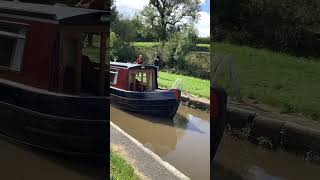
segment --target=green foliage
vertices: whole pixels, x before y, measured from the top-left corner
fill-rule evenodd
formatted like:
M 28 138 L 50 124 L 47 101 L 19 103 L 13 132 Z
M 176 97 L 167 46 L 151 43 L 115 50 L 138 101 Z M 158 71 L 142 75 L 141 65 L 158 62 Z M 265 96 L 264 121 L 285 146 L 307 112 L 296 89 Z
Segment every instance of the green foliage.
M 117 58 L 118 61 L 123 62 L 132 62 L 137 55 L 135 48 L 130 45 L 130 42 L 127 42 L 119 37 L 115 32 L 111 32 L 110 37 L 110 47 L 111 51 L 110 54 L 112 58 Z
M 160 68 L 168 71 L 172 73 L 177 73 L 200 78 L 209 79 L 210 75 L 210 67 L 209 48 L 209 44 L 203 44 L 197 45 L 197 33 L 194 27 L 191 26 L 179 32 L 174 33 L 166 42 L 159 43 L 155 42 L 135 42 L 131 43 L 136 49 L 139 53 L 143 55 L 145 63 L 149 64 L 153 64 L 153 60 L 158 53 L 162 60 L 160 64 Z M 203 51 L 199 51 L 200 48 Z
M 124 180 L 122 179 L 131 180 L 137 180 L 140 178 L 134 173 L 134 169 L 129 165 L 128 165 L 126 161 L 117 154 L 111 149 L 110 154 L 110 178 L 113 180 Z
M 135 27 L 136 27 L 132 21 L 133 20 L 122 18 L 120 17 L 114 24 L 111 28 L 112 31 L 110 35 L 110 41 L 111 57 L 115 58 L 116 57 L 118 61 L 123 62 L 134 62 L 135 58 L 137 57 L 139 52 L 132 46 L 130 42 L 134 41 L 137 37 L 137 33 Z
M 147 19 L 144 22 L 141 20 L 145 18 L 140 14 L 138 14 L 133 17 L 132 22 L 133 23 L 137 34 L 137 37 L 136 41 L 158 41 L 160 37 L 158 31 L 152 26 L 149 24 L 154 24 L 153 19 Z M 144 12 L 145 14 L 149 12 Z
M 210 37 L 198 37 L 197 40 L 197 44 L 210 44 Z
M 160 52 L 162 52 L 162 55 L 164 64 L 167 68 L 174 69 L 184 69 L 186 64 L 186 58 L 187 54 L 194 50 L 196 46 L 196 43 L 197 33 L 194 27 L 190 26 L 190 27 L 185 29 L 181 32 L 177 32 L 172 35 L 168 40 L 167 42 L 166 42 L 160 46 Z
M 156 33 L 161 41 L 165 41 L 169 36 L 175 32 L 179 31 L 182 29 L 198 20 L 199 16 L 198 11 L 199 13 L 200 7 L 200 0 L 183 0 L 185 1 L 177 0 L 150 0 L 148 5 L 144 7 L 140 14 L 139 18 L 144 26 L 148 29 L 152 29 L 152 31 Z
M 116 33 L 119 39 L 126 42 L 130 42 L 134 41 L 137 35 L 135 28 L 135 26 L 130 19 L 126 19 L 120 18 L 111 28 L 111 30 Z
M 189 53 L 186 57 L 186 65 L 183 72 L 182 73 L 187 75 L 204 79 L 210 79 L 210 58 L 209 53 L 197 52 L 192 52 L 194 53 Z
M 304 1 L 306 0 L 239 0 L 235 1 L 231 0 L 216 0 L 215 15 L 212 20 L 212 38 L 216 41 L 227 41 L 242 45 L 247 45 L 257 47 L 265 47 L 277 51 L 290 53 L 295 55 L 310 56 L 320 56 L 320 52 L 318 48 L 320 45 L 320 1 L 316 0 Z
M 300 58 L 281 53 L 275 53 L 269 50 L 251 48 L 244 46 L 237 46 L 225 43 L 213 43 L 211 44 L 213 51 L 212 56 L 218 55 L 221 56 L 231 54 L 233 58 L 236 72 L 240 81 L 240 92 L 243 97 L 250 98 L 279 109 L 284 112 L 295 112 L 302 113 L 306 116 L 320 121 L 320 68 L 319 58 Z

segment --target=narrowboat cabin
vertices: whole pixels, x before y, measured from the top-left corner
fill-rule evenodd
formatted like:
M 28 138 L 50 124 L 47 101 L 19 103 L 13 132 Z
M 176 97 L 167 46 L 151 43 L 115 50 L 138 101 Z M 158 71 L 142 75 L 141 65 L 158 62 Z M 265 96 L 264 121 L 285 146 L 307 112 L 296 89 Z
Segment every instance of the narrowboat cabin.
M 109 86 L 108 82 L 109 76 L 106 64 L 106 51 L 109 34 L 109 12 L 77 8 L 58 6 L 16 2 L 1 1 L 0 6 L 0 115 L 0 132 L 3 136 L 35 147 L 66 154 L 88 157 L 106 157 L 108 143 L 107 136 L 109 129 Z M 88 33 L 95 33 L 100 42 L 99 48 L 93 49 L 87 49 L 83 42 Z
M 124 110 L 145 114 L 157 116 L 162 117 L 167 117 L 171 118 L 175 115 L 180 103 L 181 99 L 181 94 L 180 90 L 176 89 L 167 90 L 158 88 L 157 77 L 157 71 L 156 67 L 148 65 L 143 65 L 127 63 L 110 62 L 110 95 L 111 105 Z
M 218 148 L 224 132 L 226 120 L 227 110 L 227 95 L 224 89 L 219 87 L 213 86 L 213 83 L 210 88 L 210 112 L 211 124 L 210 122 L 211 128 L 210 126 L 211 132 L 211 139 L 210 137 L 211 143 L 210 141 L 211 149 L 211 160 L 213 160 Z

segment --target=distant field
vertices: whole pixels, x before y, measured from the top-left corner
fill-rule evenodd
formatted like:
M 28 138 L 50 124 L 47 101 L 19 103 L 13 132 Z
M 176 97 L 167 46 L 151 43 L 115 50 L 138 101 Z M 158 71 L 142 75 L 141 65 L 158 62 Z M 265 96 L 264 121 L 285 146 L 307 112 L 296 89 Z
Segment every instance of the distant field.
M 159 42 L 132 42 L 132 45 L 136 47 L 151 47 L 155 46 L 159 44 Z M 198 47 L 208 47 L 209 49 L 210 45 L 211 44 L 197 44 Z
M 159 44 L 158 42 L 131 42 L 132 46 L 139 47 L 151 47 L 155 46 Z
M 301 58 L 279 53 L 275 53 L 268 50 L 258 49 L 247 47 L 242 47 L 224 43 L 212 43 L 211 45 L 213 50 L 212 55 L 218 54 L 219 55 L 231 54 L 235 63 L 235 68 L 240 80 L 240 85 L 241 95 L 248 98 L 255 99 L 260 102 L 279 108 L 284 112 L 300 112 L 309 117 L 320 120 L 320 59 L 313 59 Z
M 158 78 L 158 82 L 159 86 L 169 88 L 171 88 L 177 79 L 181 79 L 182 80 L 182 84 L 184 87 L 186 92 L 196 96 L 201 97 L 208 99 L 210 98 L 210 81 L 208 80 L 204 80 L 197 78 L 180 75 L 172 74 L 165 72 L 159 72 Z
M 210 45 L 211 44 L 197 44 L 198 47 L 208 47 L 209 49 Z
M 111 150 L 110 155 L 110 175 L 111 179 L 116 180 L 124 180 L 122 179 L 129 180 L 139 180 L 138 176 L 134 173 L 134 169 L 129 165 L 117 154 Z

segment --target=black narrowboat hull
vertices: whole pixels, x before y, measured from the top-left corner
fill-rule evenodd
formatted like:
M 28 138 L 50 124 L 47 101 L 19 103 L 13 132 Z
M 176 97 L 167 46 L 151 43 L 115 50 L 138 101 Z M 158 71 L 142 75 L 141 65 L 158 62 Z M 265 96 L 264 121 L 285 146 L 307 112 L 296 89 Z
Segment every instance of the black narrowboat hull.
M 0 79 L 0 133 L 5 136 L 31 146 L 68 155 L 83 156 L 81 157 L 106 158 L 108 147 L 108 142 L 107 135 L 109 131 L 109 110 L 108 106 L 109 100 L 107 97 L 84 97 L 59 94 L 41 90 L 23 85 Z
M 149 115 L 168 118 L 173 118 L 177 111 L 180 103 L 181 102 L 180 98 L 177 99 L 173 92 L 168 91 L 164 91 L 158 90 L 160 91 L 144 92 L 137 92 L 127 91 L 112 87 L 110 87 L 110 101 L 113 106 L 123 110 Z

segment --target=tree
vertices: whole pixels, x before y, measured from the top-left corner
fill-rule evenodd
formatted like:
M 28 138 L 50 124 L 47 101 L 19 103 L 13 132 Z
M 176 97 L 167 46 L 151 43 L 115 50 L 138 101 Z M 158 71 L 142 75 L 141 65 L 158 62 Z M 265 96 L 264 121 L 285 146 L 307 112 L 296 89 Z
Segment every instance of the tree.
M 110 0 L 112 1 L 108 1 L 111 5 L 110 4 L 111 8 L 110 6 L 111 12 L 111 27 L 115 25 L 119 20 L 119 12 L 118 12 L 115 4 L 115 0 Z M 107 6 L 108 8 L 108 3 Z
M 111 30 L 117 34 L 120 39 L 126 42 L 130 42 L 134 41 L 137 35 L 136 32 L 135 27 L 131 20 L 127 18 L 119 18 L 119 19 L 116 23 L 115 22 L 111 28 Z
M 150 0 L 149 5 L 145 6 L 141 13 L 138 16 L 146 27 L 158 33 L 160 40 L 164 41 L 173 33 L 182 29 L 186 26 L 195 22 L 199 19 L 200 4 L 200 0 Z
M 186 64 L 186 56 L 192 51 L 193 51 L 196 46 L 196 41 L 198 32 L 194 26 L 188 26 L 188 27 L 182 30 L 181 32 L 177 32 L 173 33 L 163 45 L 164 46 L 160 46 L 159 52 L 162 52 L 161 57 L 163 57 L 164 62 L 168 68 L 173 68 L 184 69 Z

